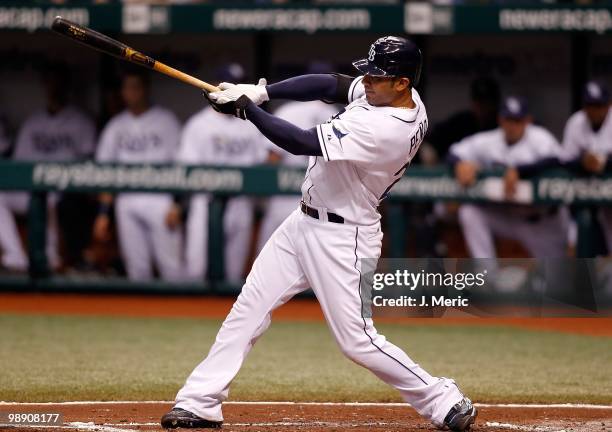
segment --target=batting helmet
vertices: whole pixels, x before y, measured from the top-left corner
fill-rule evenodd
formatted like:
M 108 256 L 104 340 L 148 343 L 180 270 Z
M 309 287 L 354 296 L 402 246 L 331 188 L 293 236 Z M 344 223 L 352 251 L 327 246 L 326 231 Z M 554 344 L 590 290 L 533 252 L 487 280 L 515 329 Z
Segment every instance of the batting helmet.
M 422 65 L 422 53 L 415 43 L 405 38 L 393 36 L 387 36 L 378 39 L 371 46 L 367 58 L 353 62 L 353 66 L 362 73 L 374 76 L 405 77 L 409 78 L 413 86 L 417 85 L 419 81 Z

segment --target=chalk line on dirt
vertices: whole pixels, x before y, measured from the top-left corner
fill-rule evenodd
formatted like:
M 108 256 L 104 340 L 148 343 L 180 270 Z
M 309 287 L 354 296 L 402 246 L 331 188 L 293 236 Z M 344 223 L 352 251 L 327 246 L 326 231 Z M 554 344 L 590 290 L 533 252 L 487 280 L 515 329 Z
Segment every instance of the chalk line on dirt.
M 223 405 L 293 405 L 297 406 L 301 405 L 318 406 L 346 406 L 369 407 L 409 407 L 408 403 L 362 402 L 303 402 L 281 401 L 226 401 Z M 582 404 L 574 404 L 570 403 L 560 404 L 517 404 L 513 403 L 501 404 L 475 403 L 476 407 L 493 408 L 518 408 L 561 409 L 565 408 L 572 409 L 595 409 L 612 410 L 612 405 Z M 134 404 L 173 404 L 175 401 L 77 401 L 55 402 L 18 402 L 0 401 L 0 406 L 7 405 L 27 406 L 52 405 L 93 405 Z

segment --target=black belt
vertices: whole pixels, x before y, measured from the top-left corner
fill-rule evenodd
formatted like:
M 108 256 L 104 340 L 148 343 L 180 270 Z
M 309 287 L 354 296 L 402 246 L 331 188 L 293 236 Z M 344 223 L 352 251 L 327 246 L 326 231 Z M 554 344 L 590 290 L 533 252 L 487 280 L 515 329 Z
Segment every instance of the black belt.
M 303 213 L 311 217 L 316 219 L 320 219 L 318 210 L 309 206 L 302 201 L 300 205 L 300 208 Z M 343 217 L 331 212 L 327 212 L 327 220 L 330 222 L 342 224 L 345 222 Z

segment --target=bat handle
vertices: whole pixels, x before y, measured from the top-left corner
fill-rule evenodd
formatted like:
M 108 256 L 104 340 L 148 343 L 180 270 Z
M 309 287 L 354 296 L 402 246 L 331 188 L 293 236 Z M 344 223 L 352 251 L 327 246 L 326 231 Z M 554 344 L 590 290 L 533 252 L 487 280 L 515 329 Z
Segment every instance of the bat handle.
M 159 72 L 175 78 L 180 80 L 188 84 L 192 85 L 208 92 L 216 92 L 221 90 L 217 87 L 196 78 L 183 72 L 166 65 L 158 61 L 156 61 L 153 67 L 153 69 Z

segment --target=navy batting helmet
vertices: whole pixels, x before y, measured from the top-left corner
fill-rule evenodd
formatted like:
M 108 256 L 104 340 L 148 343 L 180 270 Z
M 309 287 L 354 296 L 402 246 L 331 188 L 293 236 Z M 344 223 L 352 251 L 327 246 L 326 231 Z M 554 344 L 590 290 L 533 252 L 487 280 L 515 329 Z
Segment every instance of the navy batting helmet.
M 353 66 L 362 73 L 374 76 L 405 77 L 409 78 L 413 86 L 417 85 L 419 81 L 422 65 L 422 54 L 419 48 L 411 41 L 401 37 L 391 36 L 388 36 L 377 39 L 371 46 L 367 58 L 353 62 Z

